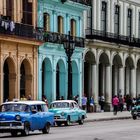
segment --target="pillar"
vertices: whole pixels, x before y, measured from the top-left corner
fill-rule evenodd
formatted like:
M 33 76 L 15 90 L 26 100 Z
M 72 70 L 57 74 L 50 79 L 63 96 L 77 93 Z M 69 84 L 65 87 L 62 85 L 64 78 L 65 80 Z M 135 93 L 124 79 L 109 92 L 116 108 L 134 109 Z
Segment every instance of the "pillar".
M 131 86 L 131 92 L 130 92 L 132 97 L 136 97 L 136 69 L 134 68 L 132 69 L 131 70 L 131 82 L 130 80 L 131 84 L 130 83 Z
M 121 91 L 121 95 L 124 96 L 124 75 L 125 77 L 124 72 L 124 67 L 120 67 L 119 70 L 119 90 Z
M 112 102 L 112 98 L 111 85 L 111 66 L 106 66 L 106 80 L 105 78 L 106 82 L 106 86 L 105 97 L 106 105 L 105 109 L 106 111 L 110 111 L 111 110 Z

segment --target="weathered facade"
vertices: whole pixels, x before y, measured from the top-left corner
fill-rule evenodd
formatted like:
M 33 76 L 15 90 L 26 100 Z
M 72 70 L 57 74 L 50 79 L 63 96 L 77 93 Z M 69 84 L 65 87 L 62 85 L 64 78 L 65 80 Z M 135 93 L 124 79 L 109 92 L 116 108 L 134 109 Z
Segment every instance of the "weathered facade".
M 99 96 L 104 95 L 106 104 L 105 107 L 106 110 L 110 110 L 112 105 L 112 99 L 113 95 L 118 95 L 122 94 L 124 96 L 129 94 L 132 98 L 137 97 L 140 92 L 140 88 L 139 84 L 140 80 L 140 48 L 139 50 L 140 44 L 140 2 L 137 0 L 92 0 L 92 11 L 90 11 L 84 16 L 91 20 L 87 20 L 86 35 L 87 40 L 86 49 L 84 55 L 85 62 L 84 75 L 85 79 L 90 83 L 83 83 L 85 90 L 85 92 L 89 98 L 89 96 L 93 95 L 95 100 L 96 108 L 98 111 L 99 100 Z
M 36 0 L 31 1 L 23 0 L 4 0 L 0 0 L 0 55 L 0 103 L 1 103 L 7 100 L 13 100 L 13 98 L 17 98 L 20 99 L 23 95 L 26 97 L 29 95 L 31 95 L 33 99 L 37 99 L 38 83 L 38 79 L 37 75 L 38 69 L 38 47 L 42 42 L 38 41 L 36 30 Z

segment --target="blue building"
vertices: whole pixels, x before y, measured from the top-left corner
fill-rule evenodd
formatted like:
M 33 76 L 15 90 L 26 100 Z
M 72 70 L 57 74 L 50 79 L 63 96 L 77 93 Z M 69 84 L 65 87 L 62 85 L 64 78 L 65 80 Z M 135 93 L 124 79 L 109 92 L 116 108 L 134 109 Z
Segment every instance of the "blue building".
M 75 48 L 73 54 L 71 58 L 71 72 L 70 76 L 71 86 L 71 98 L 78 94 L 81 100 L 83 88 L 82 87 L 83 60 L 82 54 L 84 50 L 83 25 L 83 12 L 88 9 L 90 2 L 85 0 L 38 0 L 38 20 L 37 18 L 38 25 L 36 26 L 40 27 L 40 32 L 44 32 L 44 36 L 45 43 L 39 47 L 38 52 L 38 99 L 41 100 L 43 94 L 48 98 L 49 103 L 54 100 L 59 99 L 63 96 L 66 100 L 68 97 L 68 71 L 67 56 L 63 44 L 68 37 L 69 30 L 71 34 L 70 37 L 72 36 L 75 42 Z

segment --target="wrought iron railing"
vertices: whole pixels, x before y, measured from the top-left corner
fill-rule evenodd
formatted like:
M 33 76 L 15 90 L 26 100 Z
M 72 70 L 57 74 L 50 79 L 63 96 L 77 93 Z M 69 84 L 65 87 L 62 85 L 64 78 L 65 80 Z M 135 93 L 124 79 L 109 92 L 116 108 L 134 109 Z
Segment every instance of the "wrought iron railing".
M 45 42 L 49 42 L 54 43 L 63 44 L 64 40 L 65 40 L 69 37 L 68 36 L 67 34 L 62 34 L 54 32 L 44 32 L 44 40 Z M 80 37 L 74 37 L 73 35 L 73 39 L 75 43 L 76 48 L 77 47 L 84 47 L 84 43 L 85 39 Z
M 32 25 L 30 25 L 19 23 L 13 23 L 12 28 L 11 25 L 11 21 L 1 19 L 0 22 L 1 22 L 0 27 L 0 34 L 3 35 L 17 36 L 25 38 L 30 38 L 35 40 L 42 40 L 43 42 L 43 38 L 41 39 L 41 37 L 37 35 L 41 32 L 35 29 L 34 28 Z
M 91 6 L 91 0 L 71 0 L 71 1 L 83 4 L 89 6 Z
M 111 42 L 119 44 L 127 45 L 136 47 L 140 47 L 140 38 L 131 37 L 117 34 L 113 33 L 105 32 L 97 30 L 92 29 L 91 31 L 91 29 L 87 29 L 86 32 L 86 38 L 89 39 L 96 39 L 108 42 Z

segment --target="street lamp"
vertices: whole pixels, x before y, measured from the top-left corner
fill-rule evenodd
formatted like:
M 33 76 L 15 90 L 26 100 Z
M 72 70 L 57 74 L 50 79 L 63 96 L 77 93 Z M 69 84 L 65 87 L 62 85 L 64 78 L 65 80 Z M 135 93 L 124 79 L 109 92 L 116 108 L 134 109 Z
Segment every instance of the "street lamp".
M 66 55 L 67 55 L 68 70 L 68 99 L 72 99 L 72 88 L 71 90 L 72 85 L 71 76 L 70 78 L 71 74 L 71 57 L 75 48 L 75 40 L 74 42 L 72 35 L 71 37 L 70 32 L 69 30 L 68 34 L 69 32 L 68 37 L 65 41 L 64 39 L 63 43 L 64 47 Z

